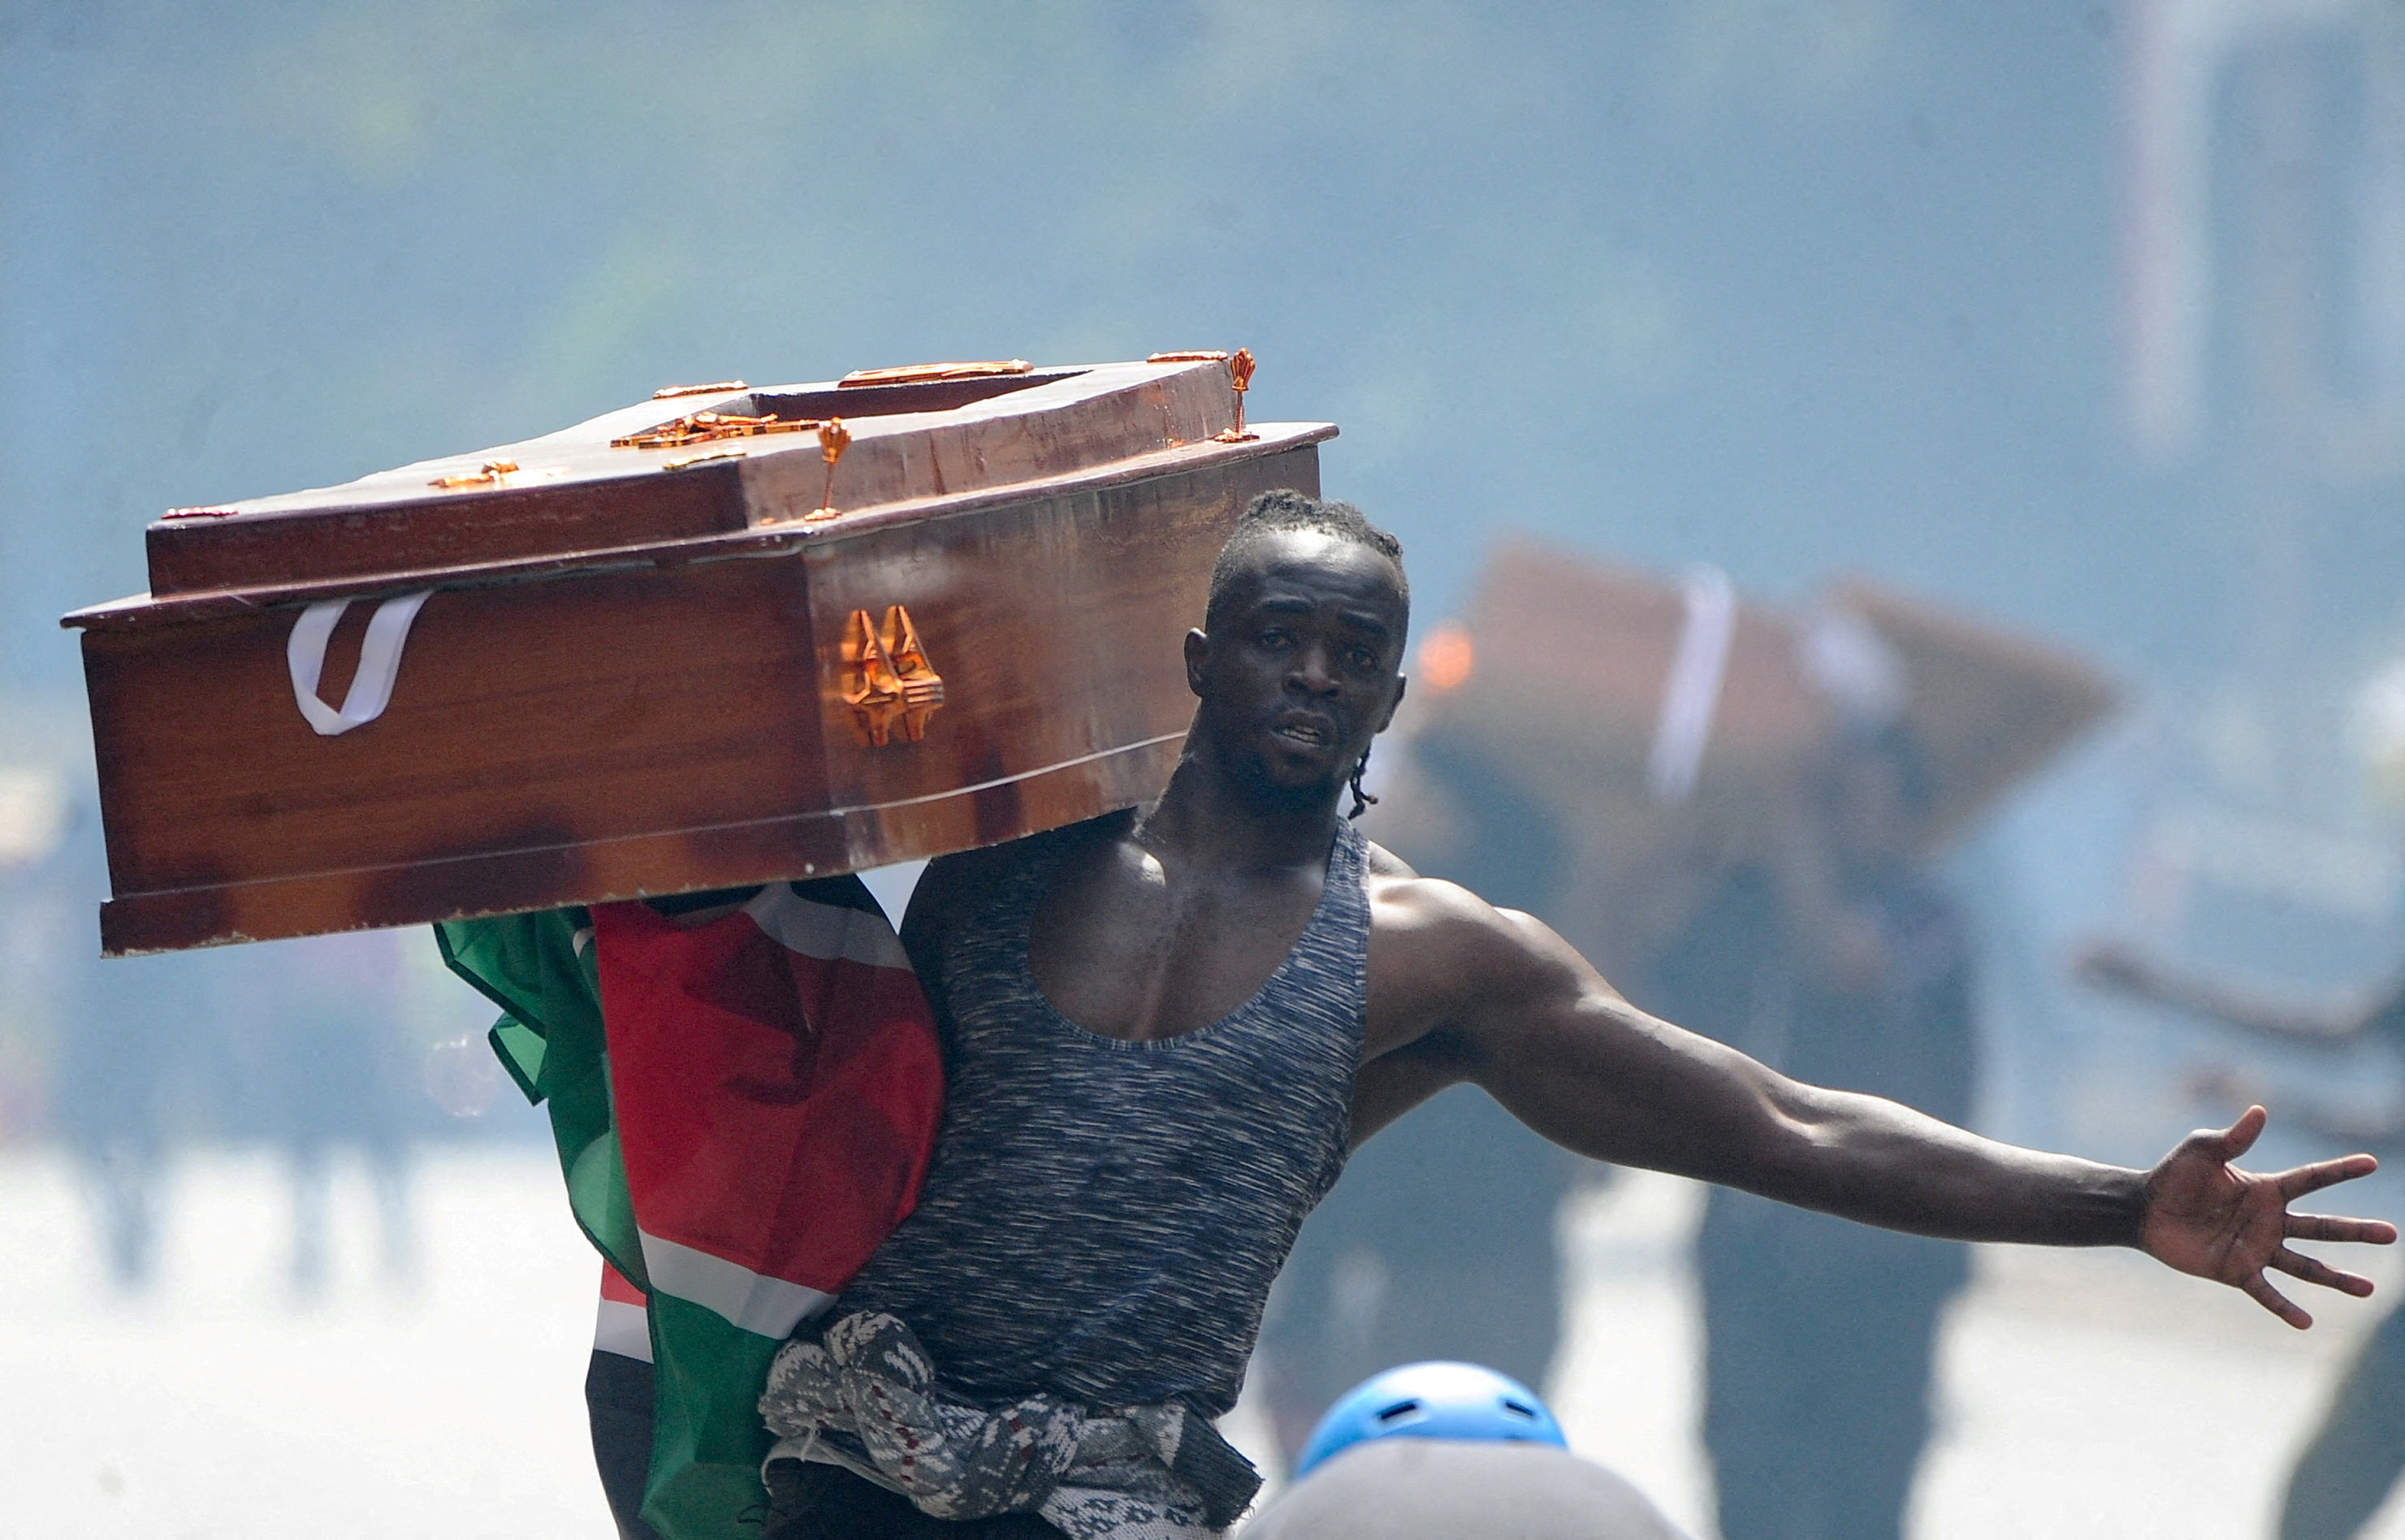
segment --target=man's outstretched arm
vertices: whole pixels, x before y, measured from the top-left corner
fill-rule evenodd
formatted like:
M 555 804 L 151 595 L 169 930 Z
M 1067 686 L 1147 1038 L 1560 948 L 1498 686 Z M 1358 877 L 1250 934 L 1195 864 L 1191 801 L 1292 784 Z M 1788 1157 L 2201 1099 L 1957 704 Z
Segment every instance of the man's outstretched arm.
M 2311 1320 L 2264 1280 L 2266 1267 L 2356 1295 L 2370 1293 L 2370 1282 L 2293 1251 L 2290 1239 L 2390 1242 L 2397 1232 L 2384 1222 L 2288 1213 L 2290 1200 L 2376 1168 L 2365 1154 L 2268 1176 L 2229 1165 L 2250 1146 L 2264 1122 L 2258 1108 L 2227 1130 L 2193 1134 L 2149 1173 L 2001 1144 L 1880 1098 L 1799 1083 L 1723 1045 L 1653 1018 L 1631 1006 L 1558 937 L 1530 917 L 1494 911 L 1450 884 L 1417 883 L 1420 912 L 1388 932 L 1407 961 L 1387 975 L 1401 993 L 1446 999 L 1445 1012 L 1397 1055 L 1420 1068 L 1477 1082 L 1536 1131 L 1582 1155 L 1706 1180 L 1883 1227 L 1953 1238 L 2041 1244 L 2138 1246 L 2175 1268 L 2237 1286 L 2296 1326 Z

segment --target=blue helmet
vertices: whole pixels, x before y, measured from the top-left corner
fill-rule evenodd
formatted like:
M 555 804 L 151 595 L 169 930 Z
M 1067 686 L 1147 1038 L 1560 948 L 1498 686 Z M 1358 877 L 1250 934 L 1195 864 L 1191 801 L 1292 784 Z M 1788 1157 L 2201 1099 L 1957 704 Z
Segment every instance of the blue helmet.
M 1292 1473 L 1297 1480 L 1336 1453 L 1357 1443 L 1384 1437 L 1403 1436 L 1455 1440 L 1538 1442 L 1567 1448 L 1567 1441 L 1557 1421 L 1539 1398 L 1519 1382 L 1494 1370 L 1466 1363 L 1427 1362 L 1392 1368 L 1370 1378 L 1336 1401 L 1317 1423 Z

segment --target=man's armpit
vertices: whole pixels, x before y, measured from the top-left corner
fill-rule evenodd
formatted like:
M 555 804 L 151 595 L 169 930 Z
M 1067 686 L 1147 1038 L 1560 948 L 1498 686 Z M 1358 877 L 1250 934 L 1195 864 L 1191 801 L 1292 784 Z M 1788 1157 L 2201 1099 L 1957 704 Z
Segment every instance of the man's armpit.
M 1362 1066 L 1355 1080 L 1350 1146 L 1357 1151 L 1369 1137 L 1443 1089 L 1469 1078 L 1439 1040 L 1441 1033 L 1401 1047 Z

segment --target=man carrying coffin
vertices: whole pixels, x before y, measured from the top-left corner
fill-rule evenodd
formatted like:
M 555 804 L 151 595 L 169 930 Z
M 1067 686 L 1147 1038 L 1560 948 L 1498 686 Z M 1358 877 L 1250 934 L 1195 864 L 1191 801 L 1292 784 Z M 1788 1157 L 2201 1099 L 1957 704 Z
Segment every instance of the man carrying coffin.
M 1881 1099 L 1798 1084 L 1729 1048 L 1639 1012 L 1544 925 L 1411 870 L 1364 840 L 1337 811 L 1401 698 L 1408 594 L 1397 543 L 1348 506 L 1273 491 L 1250 505 L 1216 565 L 1204 625 L 1186 639 L 1188 679 L 1201 704 L 1171 785 L 1154 806 L 932 864 L 918 890 L 903 938 L 935 1006 L 948 1055 L 948 1107 L 921 1199 L 824 1316 L 780 1354 L 761 1406 L 773 1433 L 770 1536 L 960 1534 L 1130 1540 L 1217 1534 L 1245 1508 L 1258 1478 L 1211 1426 L 1235 1401 L 1270 1285 L 1301 1222 L 1357 1143 L 1444 1085 L 1470 1081 L 1539 1132 L 1583 1156 L 1681 1174 L 1899 1231 L 1974 1240 L 2139 1247 L 2173 1267 L 2238 1287 L 2295 1327 L 2311 1321 L 2270 1283 L 2267 1269 L 2360 1296 L 2371 1283 L 2292 1250 L 2292 1240 L 2390 1242 L 2390 1224 L 2288 1212 L 2290 1200 L 2375 1168 L 2362 1154 L 2266 1176 L 2235 1167 L 2266 1121 L 2255 1108 L 2227 1130 L 2193 1133 L 2149 1172 L 2004 1146 Z

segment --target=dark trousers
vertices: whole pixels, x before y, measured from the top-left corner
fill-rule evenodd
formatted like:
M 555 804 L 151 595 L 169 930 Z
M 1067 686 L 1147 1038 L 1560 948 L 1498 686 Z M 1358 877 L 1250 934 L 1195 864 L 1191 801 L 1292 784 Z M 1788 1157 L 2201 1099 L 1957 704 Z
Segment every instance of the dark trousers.
M 1697 1252 L 1707 1335 L 1705 1438 L 1714 1471 L 1720 1531 L 1724 1540 L 1899 1540 L 1918 1465 L 1930 1431 L 1929 1393 L 1941 1312 L 1962 1275 L 1961 1247 L 1875 1231 L 1723 1190 L 1713 1193 Z
M 767 1474 L 770 1497 L 769 1518 L 761 1540 L 1063 1540 L 1060 1531 L 1032 1514 L 1012 1514 L 970 1520 L 947 1520 L 926 1515 L 905 1498 L 837 1466 L 781 1460 L 772 1463 Z
M 768 1515 L 760 1540 L 1063 1540 L 1058 1529 L 1031 1515 L 1008 1515 L 963 1522 L 928 1517 L 905 1499 L 836 1466 L 779 1461 L 769 1471 Z M 585 1388 L 596 1462 L 621 1540 L 660 1540 L 655 1531 L 640 1518 L 653 1440 L 654 1372 L 651 1363 L 598 1350 L 592 1357 Z
M 2405 1464 L 2405 1307 L 2389 1311 L 2342 1376 L 2320 1429 L 2299 1459 L 2288 1486 L 2279 1528 L 2280 1540 L 2351 1540 L 2382 1505 Z
M 598 1470 L 621 1540 L 660 1540 L 655 1531 L 640 1518 L 653 1442 L 654 1373 L 652 1363 L 598 1349 L 591 1357 L 585 1387 L 589 1423 Z

